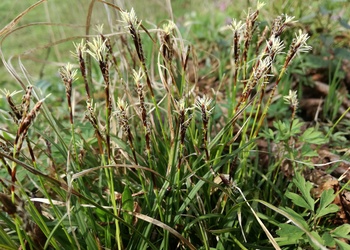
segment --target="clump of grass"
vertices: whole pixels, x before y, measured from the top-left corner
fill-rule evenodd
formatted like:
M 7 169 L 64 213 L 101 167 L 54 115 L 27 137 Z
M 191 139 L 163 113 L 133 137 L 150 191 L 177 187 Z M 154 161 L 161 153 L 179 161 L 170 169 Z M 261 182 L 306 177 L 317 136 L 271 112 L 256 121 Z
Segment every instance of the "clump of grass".
M 63 119 L 54 119 L 48 106 L 40 99 L 29 113 L 30 87 L 26 95 L 21 112 L 8 94 L 7 99 L 18 128 L 13 145 L 14 152 L 13 156 L 0 152 L 3 163 L 13 162 L 8 168 L 12 184 L 12 202 L 7 208 L 15 212 L 1 215 L 1 219 L 6 222 L 6 228 L 1 231 L 1 239 L 13 246 L 35 248 L 35 235 L 27 235 L 16 219 L 15 195 L 21 198 L 29 209 L 31 222 L 40 229 L 43 247 L 93 249 L 161 249 L 187 249 L 206 248 L 227 249 L 231 247 L 254 247 L 272 245 L 279 249 L 276 241 L 259 217 L 256 204 L 249 205 L 247 197 L 258 198 L 257 190 L 241 192 L 253 182 L 263 183 L 263 170 L 254 165 L 256 140 L 263 127 L 277 87 L 282 81 L 290 64 L 298 53 L 310 51 L 310 47 L 306 43 L 308 35 L 299 30 L 285 55 L 283 63 L 276 57 L 282 57 L 285 47 L 282 36 L 283 32 L 292 22 L 293 18 L 286 15 L 276 17 L 270 32 L 265 28 L 263 34 L 257 33 L 259 13 L 264 4 L 258 3 L 257 10 L 248 12 L 245 23 L 234 20 L 228 27 L 233 33 L 229 81 L 222 83 L 226 89 L 225 97 L 230 109 L 220 121 L 214 116 L 224 108 L 214 95 L 210 96 L 198 92 L 194 82 L 190 82 L 188 62 L 195 57 L 195 48 L 182 39 L 179 30 L 171 20 L 166 26 L 150 31 L 146 30 L 132 8 L 129 12 L 110 4 L 119 11 L 125 31 L 122 35 L 109 36 L 103 33 L 102 25 L 98 29 L 98 34 L 91 40 L 75 44 L 74 58 L 79 66 L 67 64 L 61 68 L 60 74 L 66 89 L 68 123 Z M 31 170 L 33 174 L 28 176 L 42 198 L 37 206 L 38 199 L 29 194 L 23 178 L 16 178 L 16 164 Z M 49 160 L 54 167 L 54 177 L 33 171 L 43 164 Z M 74 98 L 74 90 L 81 91 L 83 85 L 86 107 Z M 23 138 L 27 138 L 30 125 L 34 128 L 27 145 L 31 158 L 22 147 Z M 297 103 L 294 94 L 287 98 L 293 108 L 292 123 L 295 118 Z M 42 124 L 33 123 L 41 106 L 43 114 Z M 98 98 L 92 90 L 102 89 L 103 97 Z M 94 60 L 92 67 L 86 63 L 91 56 Z M 256 225 L 266 233 L 256 233 Z M 270 83 L 274 85 L 269 93 L 266 86 Z M 114 52 L 117 44 L 123 51 Z M 5 142 L 11 144 L 11 138 L 4 138 Z M 16 235 L 9 232 L 16 227 Z M 9 193 L 4 184 L 3 193 Z

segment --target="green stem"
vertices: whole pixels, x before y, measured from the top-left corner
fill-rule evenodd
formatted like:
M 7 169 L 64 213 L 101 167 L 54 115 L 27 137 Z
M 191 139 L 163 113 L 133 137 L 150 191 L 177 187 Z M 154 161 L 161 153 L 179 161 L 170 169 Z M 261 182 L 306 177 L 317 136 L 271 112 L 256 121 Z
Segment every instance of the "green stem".
M 334 129 L 340 122 L 345 116 L 349 111 L 350 113 L 350 107 L 348 107 L 348 108 L 339 118 L 331 128 L 328 132 L 326 136 L 328 139 L 330 135 L 332 133 Z

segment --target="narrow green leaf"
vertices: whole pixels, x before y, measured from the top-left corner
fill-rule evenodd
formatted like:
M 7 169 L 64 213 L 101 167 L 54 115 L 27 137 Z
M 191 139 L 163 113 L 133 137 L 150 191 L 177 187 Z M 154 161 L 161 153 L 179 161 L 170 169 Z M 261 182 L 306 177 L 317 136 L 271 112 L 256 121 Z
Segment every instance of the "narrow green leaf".
M 295 226 L 298 226 L 299 228 L 304 227 L 302 228 L 308 231 L 309 230 L 309 226 L 307 222 L 305 220 L 301 215 L 290 208 L 288 207 L 284 207 L 286 208 L 280 208 L 290 216 L 286 218 L 290 219 L 293 218 L 293 222 L 295 225 L 297 221 L 298 225 Z
M 336 244 L 337 244 L 339 248 L 337 249 L 344 250 L 349 250 L 349 244 L 346 243 L 340 240 L 336 239 L 335 238 Z
M 1 244 L 4 244 L 9 248 L 7 249 L 15 249 L 16 247 L 16 246 L 12 240 L 11 239 L 8 233 L 7 234 L 1 226 L 0 228 L 0 238 Z M 0 246 L 1 247 L 3 246 L 0 245 Z M 4 249 L 3 248 L 1 248 L 0 249 Z M 5 247 L 4 250 L 5 249 L 6 249 Z
M 308 236 L 310 245 L 313 246 L 314 249 L 319 249 L 318 247 L 312 239 L 313 238 L 314 239 L 316 239 L 318 243 L 320 243 L 324 246 L 325 246 L 325 242 L 318 233 L 319 232 L 313 231 L 311 231 L 309 236 L 308 234 Z M 312 238 L 310 236 L 312 235 Z
M 123 217 L 126 223 L 131 224 L 132 222 L 132 215 L 127 212 L 133 212 L 133 202 L 132 193 L 128 185 L 126 185 L 122 194 L 122 207 L 125 212 L 123 213 Z
M 317 249 L 327 250 L 327 248 L 323 245 L 315 238 L 313 236 L 309 230 L 309 226 L 307 222 L 304 220 L 302 216 L 291 209 L 287 207 L 288 208 L 278 208 L 267 202 L 260 200 L 256 200 L 260 203 L 289 219 L 293 224 L 299 228 L 310 238 L 314 245 L 318 247 Z

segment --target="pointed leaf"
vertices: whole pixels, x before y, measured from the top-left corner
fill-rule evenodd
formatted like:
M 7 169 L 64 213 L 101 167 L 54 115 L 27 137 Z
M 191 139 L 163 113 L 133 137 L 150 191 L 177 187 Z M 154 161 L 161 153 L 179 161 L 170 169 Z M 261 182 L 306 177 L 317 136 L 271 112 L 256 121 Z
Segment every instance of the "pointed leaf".
M 314 211 L 314 200 L 311 196 L 310 192 L 312 188 L 312 184 L 310 182 L 306 182 L 304 178 L 300 173 L 296 173 L 295 176 L 294 180 L 293 178 L 293 183 L 297 186 L 302 195 L 303 199 L 307 202 L 311 211 Z
M 309 128 L 305 131 L 304 132 L 300 137 L 300 141 L 315 144 L 323 144 L 327 142 L 327 138 L 321 132 L 317 131 L 316 131 L 314 127 L 310 127 L 312 128 Z
M 336 243 L 337 244 L 339 248 L 337 249 L 344 250 L 349 250 L 349 244 L 347 244 L 347 243 L 337 239 L 335 239 Z
M 319 212 L 316 216 L 316 218 L 318 218 L 326 215 L 329 214 L 338 212 L 339 208 L 338 206 L 334 204 L 331 204 Z
M 292 200 L 293 203 L 298 206 L 301 207 L 311 210 L 312 209 L 308 203 L 299 195 L 295 193 L 291 192 L 288 192 L 284 195 L 287 197 Z
M 335 204 L 331 204 L 334 200 L 336 195 L 334 193 L 333 189 L 329 189 L 324 191 L 323 190 L 320 200 L 320 205 L 316 213 L 316 218 L 318 218 L 330 213 L 334 213 L 338 211 L 339 209 L 340 208 L 336 205 Z
M 345 238 L 350 240 L 350 234 L 349 236 L 350 230 L 350 224 L 344 224 L 340 226 L 335 229 L 331 234 L 333 237 Z
M 276 234 L 280 236 L 280 238 L 276 238 L 277 243 L 278 241 L 279 246 L 289 245 L 293 245 L 298 243 L 298 242 L 302 237 L 305 233 L 299 228 L 294 225 L 286 224 L 281 224 L 279 225 L 280 229 L 276 231 Z

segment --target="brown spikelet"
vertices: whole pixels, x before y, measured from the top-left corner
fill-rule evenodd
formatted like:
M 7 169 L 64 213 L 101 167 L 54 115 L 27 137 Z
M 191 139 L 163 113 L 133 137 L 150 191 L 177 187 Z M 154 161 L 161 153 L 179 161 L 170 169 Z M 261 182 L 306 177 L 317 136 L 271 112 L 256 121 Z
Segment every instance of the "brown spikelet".
M 120 75 L 120 72 L 119 72 L 117 60 L 114 54 L 113 49 L 111 42 L 109 38 L 104 36 L 105 35 L 101 34 L 100 35 L 102 38 L 104 42 L 105 40 L 105 45 L 107 49 L 108 53 L 111 58 L 111 62 L 112 62 L 117 73 Z
M 95 112 L 93 108 L 93 103 L 88 101 L 87 104 L 87 110 L 85 116 L 86 119 L 91 123 L 94 128 L 98 143 L 99 147 L 99 150 L 100 154 L 103 154 L 103 145 L 105 142 L 105 140 L 101 133 L 99 129 L 97 117 L 96 118 Z
M 22 146 L 23 140 L 26 136 L 28 132 L 29 128 L 33 123 L 42 105 L 43 101 L 43 99 L 36 103 L 36 104 L 33 108 L 27 115 L 27 116 L 23 118 L 18 128 L 16 136 L 15 143 L 16 152 L 18 153 L 20 150 Z
M 81 40 L 81 42 L 76 44 L 74 42 L 74 44 L 76 51 L 71 53 L 73 54 L 73 56 L 77 58 L 79 62 L 79 68 L 84 82 L 85 90 L 87 95 L 87 99 L 90 100 L 91 98 L 90 90 L 87 78 L 86 71 L 86 66 L 84 56 L 86 52 L 86 45 L 84 42 L 84 40 Z
M 149 155 L 150 151 L 150 133 L 149 118 L 147 112 L 146 106 L 145 105 L 144 86 L 141 80 L 143 76 L 141 70 L 137 73 L 134 69 L 133 73 L 133 77 L 136 85 L 136 91 L 139 99 L 140 107 L 141 118 L 144 130 L 146 145 L 146 149 Z
M 73 124 L 73 113 L 71 100 L 72 86 L 73 81 L 75 81 L 77 70 L 73 70 L 72 65 L 69 63 L 64 66 L 61 69 L 59 73 L 60 73 L 61 78 L 65 85 L 67 101 L 68 103 L 70 118 L 70 123 Z
M 270 27 L 266 26 L 263 31 L 259 36 L 259 39 L 256 46 L 256 50 L 255 52 L 257 56 L 259 54 L 259 50 L 261 46 L 266 39 L 266 38 L 269 28 Z
M 18 109 L 13 100 L 11 95 L 10 94 L 6 94 L 6 99 L 10 107 L 11 111 L 9 113 L 17 125 L 19 123 L 22 118 L 22 113 L 20 109 Z
M 143 48 L 141 40 L 141 37 L 138 29 L 142 22 L 138 20 L 136 15 L 133 9 L 132 8 L 130 12 L 124 11 L 121 12 L 121 14 L 123 21 L 127 24 L 127 28 L 129 32 L 130 33 L 135 47 L 139 60 L 141 63 L 142 69 L 146 77 L 146 81 L 152 97 L 154 97 L 154 94 L 153 89 L 146 64 Z
M 133 154 L 134 160 L 136 165 L 138 165 L 138 161 L 137 159 L 135 150 L 133 142 L 133 136 L 132 136 L 128 118 L 127 111 L 128 106 L 126 102 L 121 99 L 118 99 L 117 104 L 117 116 L 119 124 L 127 138 L 131 149 Z
M 33 86 L 28 86 L 25 94 L 22 99 L 22 103 L 21 105 L 22 115 L 23 117 L 26 116 L 30 106 L 30 100 Z
M 249 11 L 246 20 L 246 27 L 244 35 L 244 40 L 243 51 L 241 61 L 243 63 L 247 62 L 247 59 L 249 47 L 252 39 L 252 35 L 256 27 L 255 28 L 255 23 L 259 14 L 259 11 L 257 10 L 250 14 Z

